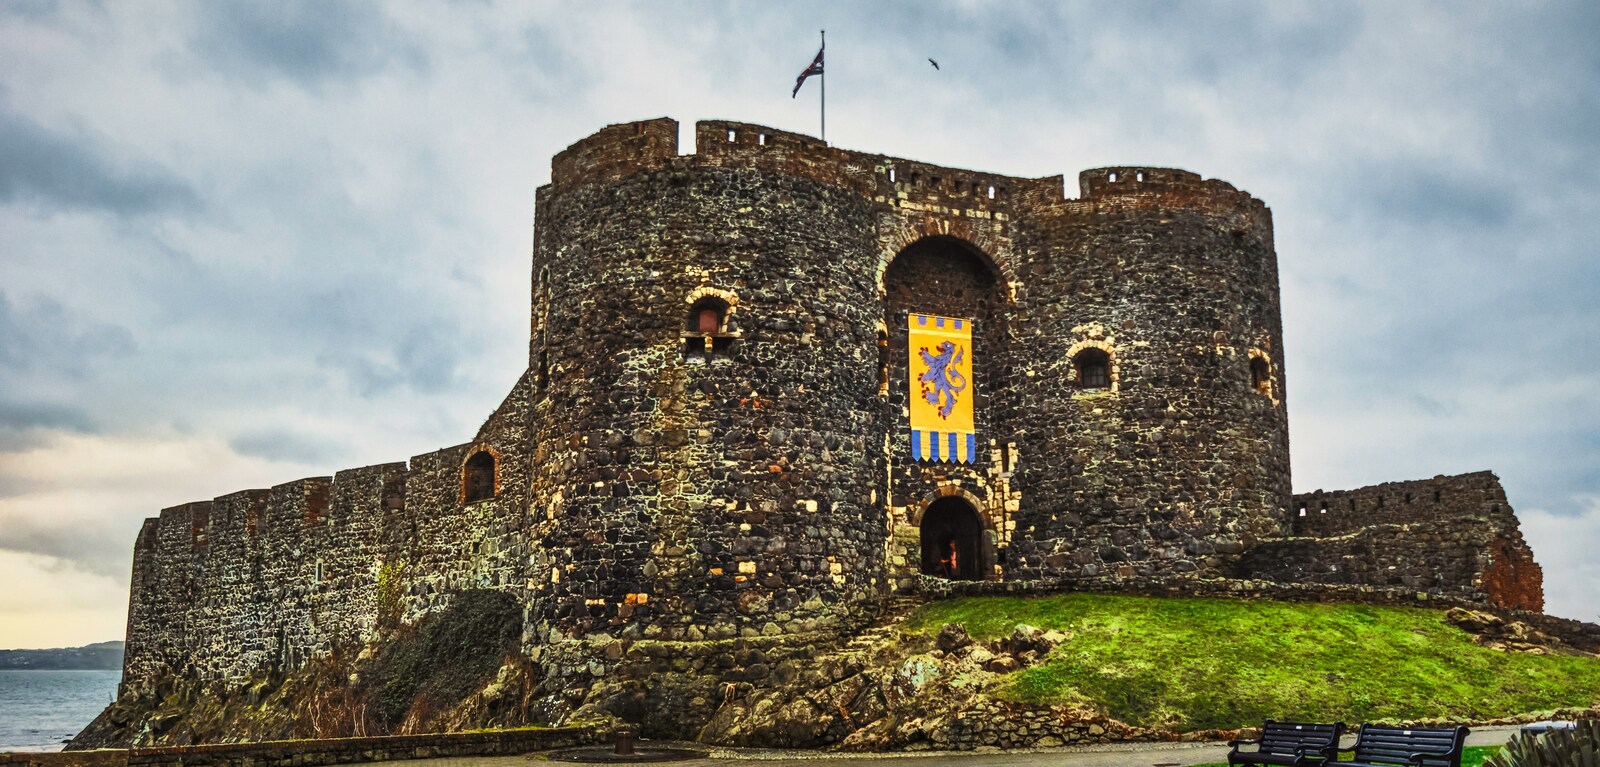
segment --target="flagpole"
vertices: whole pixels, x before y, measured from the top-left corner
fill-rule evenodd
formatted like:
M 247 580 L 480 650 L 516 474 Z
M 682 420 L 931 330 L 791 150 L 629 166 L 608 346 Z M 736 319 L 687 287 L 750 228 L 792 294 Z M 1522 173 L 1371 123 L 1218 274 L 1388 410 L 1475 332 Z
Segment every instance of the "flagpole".
M 824 63 L 823 70 L 819 77 L 821 86 L 820 91 L 821 108 L 820 113 L 820 126 L 821 140 L 826 144 L 826 64 L 824 58 Z M 821 35 L 822 41 L 821 50 L 825 52 L 825 30 L 821 30 Z

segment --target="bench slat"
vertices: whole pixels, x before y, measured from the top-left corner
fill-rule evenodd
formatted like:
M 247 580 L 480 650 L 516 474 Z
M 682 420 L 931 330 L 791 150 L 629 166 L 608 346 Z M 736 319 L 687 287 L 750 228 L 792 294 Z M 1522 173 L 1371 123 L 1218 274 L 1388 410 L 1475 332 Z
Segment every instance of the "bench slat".
M 1342 723 L 1327 724 L 1267 721 L 1263 725 L 1260 736 L 1254 741 L 1257 751 L 1240 751 L 1237 744 L 1229 754 L 1229 763 L 1235 765 L 1278 765 L 1289 767 L 1306 764 L 1309 757 L 1311 765 L 1333 756 L 1343 727 Z
M 1422 754 L 1421 763 L 1427 767 L 1459 767 L 1467 728 L 1408 728 L 1363 724 L 1357 735 L 1357 741 L 1353 747 L 1353 759 L 1349 762 L 1338 762 L 1339 765 L 1410 765 L 1412 755 Z

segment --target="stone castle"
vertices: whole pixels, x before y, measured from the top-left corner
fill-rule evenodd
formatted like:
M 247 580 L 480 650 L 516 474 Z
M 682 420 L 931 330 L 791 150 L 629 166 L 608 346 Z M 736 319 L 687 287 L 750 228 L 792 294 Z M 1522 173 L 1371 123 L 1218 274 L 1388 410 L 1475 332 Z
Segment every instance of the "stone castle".
M 698 122 L 694 154 L 680 154 L 673 119 L 610 126 L 560 152 L 536 201 L 528 369 L 470 441 L 421 456 L 173 507 L 146 521 L 135 546 L 124 692 L 179 678 L 224 686 L 376 642 L 472 589 L 504 591 L 523 607 L 522 652 L 575 703 L 588 681 L 674 671 L 757 684 L 784 653 L 847 636 L 874 620 L 892 599 L 994 591 L 1111 590 L 1394 601 L 1441 600 L 1541 611 L 1541 575 L 1497 479 L 1486 472 L 1328 493 L 1292 495 L 1280 301 L 1271 215 L 1264 203 L 1224 182 L 1168 168 L 1118 167 L 1083 171 L 1074 190 L 1059 176 L 1021 179 L 839 149 L 810 137 L 737 122 Z M 970 321 L 975 449 L 966 461 L 938 460 L 910 444 L 907 315 L 916 312 Z M 691 726 L 706 715 L 703 698 L 656 694 L 636 715 Z

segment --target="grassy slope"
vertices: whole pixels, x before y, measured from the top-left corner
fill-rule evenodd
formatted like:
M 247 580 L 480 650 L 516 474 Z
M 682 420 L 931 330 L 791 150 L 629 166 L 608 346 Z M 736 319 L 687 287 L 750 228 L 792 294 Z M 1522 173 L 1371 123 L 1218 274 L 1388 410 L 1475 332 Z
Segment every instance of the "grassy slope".
M 1332 721 L 1411 720 L 1440 717 L 1483 719 L 1562 707 L 1585 707 L 1600 701 L 1600 658 L 1503 653 L 1474 645 L 1466 633 L 1444 621 L 1440 612 L 1423 609 L 1202 599 L 1172 599 L 1078 594 L 1043 598 L 986 597 L 954 600 L 927 605 L 906 621 L 908 630 L 932 633 L 945 623 L 959 623 L 980 640 L 1006 635 L 1020 622 L 1071 634 L 1045 661 L 1011 675 L 1001 695 L 1024 702 L 1081 704 L 1129 724 L 1196 729 L 1254 726 L 1264 719 Z

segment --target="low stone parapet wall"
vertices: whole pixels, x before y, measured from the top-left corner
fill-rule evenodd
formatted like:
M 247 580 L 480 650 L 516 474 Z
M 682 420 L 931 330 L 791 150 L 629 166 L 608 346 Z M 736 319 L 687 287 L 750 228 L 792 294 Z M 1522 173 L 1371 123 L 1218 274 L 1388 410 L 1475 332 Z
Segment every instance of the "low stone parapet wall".
M 1200 597 L 1257 598 L 1296 602 L 1344 602 L 1381 605 L 1443 607 L 1464 606 L 1478 607 L 1487 603 L 1482 593 L 1451 594 L 1415 589 L 1348 584 L 1305 584 L 1241 578 L 1208 578 L 1178 575 L 1123 578 L 1058 578 L 998 581 L 959 581 L 919 575 L 916 588 L 918 594 L 933 598 L 948 598 L 965 596 L 1038 595 L 1080 592 L 1187 598 Z
M 126 767 L 128 751 L 121 749 L 98 749 L 100 750 L 57 752 L 30 752 L 0 753 L 0 767 Z
M 596 743 L 602 735 L 593 727 L 563 727 L 559 728 L 533 728 L 483 732 L 268 742 L 245 744 L 225 744 L 134 749 L 129 752 L 128 767 L 309 767 L 320 765 L 443 757 L 510 755 Z
M 304 767 L 440 757 L 501 756 L 598 743 L 603 737 L 597 728 L 586 726 L 543 728 L 528 728 L 492 731 L 263 742 L 68 752 L 0 754 L 0 767 Z

